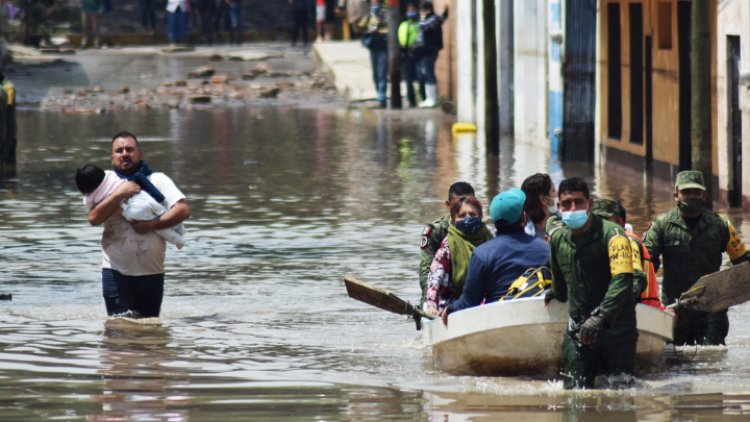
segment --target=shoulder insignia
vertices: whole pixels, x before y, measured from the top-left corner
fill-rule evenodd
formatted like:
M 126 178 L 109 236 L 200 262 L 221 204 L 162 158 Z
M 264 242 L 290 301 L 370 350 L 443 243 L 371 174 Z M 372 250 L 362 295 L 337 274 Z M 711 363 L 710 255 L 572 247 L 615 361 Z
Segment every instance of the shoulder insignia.
M 424 234 L 421 238 L 420 243 L 420 248 L 424 249 L 428 244 L 428 237 L 425 235 Z
M 424 237 L 429 236 L 433 229 L 433 225 L 429 224 L 425 226 L 421 234 Z

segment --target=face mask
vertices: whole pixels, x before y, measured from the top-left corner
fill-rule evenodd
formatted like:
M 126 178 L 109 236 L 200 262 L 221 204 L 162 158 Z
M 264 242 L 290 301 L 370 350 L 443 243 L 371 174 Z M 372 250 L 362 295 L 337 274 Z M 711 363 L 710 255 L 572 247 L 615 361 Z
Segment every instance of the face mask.
M 407 18 L 409 19 L 413 19 L 417 18 L 418 14 L 415 12 L 407 12 Z
M 455 223 L 457 229 L 458 229 L 464 233 L 469 235 L 477 233 L 481 229 L 483 222 L 477 217 L 469 216 Z
M 691 198 L 687 199 L 678 201 L 677 205 L 680 210 L 686 214 L 690 215 L 694 215 L 698 213 L 702 210 L 704 203 L 703 199 L 697 198 Z
M 582 227 L 587 223 L 588 217 L 587 211 L 585 208 L 584 210 L 568 211 L 562 212 L 562 219 L 565 225 L 573 229 L 578 229 Z
M 381 6 L 372 6 L 371 9 L 371 14 L 375 15 L 379 14 L 380 10 L 381 10 Z

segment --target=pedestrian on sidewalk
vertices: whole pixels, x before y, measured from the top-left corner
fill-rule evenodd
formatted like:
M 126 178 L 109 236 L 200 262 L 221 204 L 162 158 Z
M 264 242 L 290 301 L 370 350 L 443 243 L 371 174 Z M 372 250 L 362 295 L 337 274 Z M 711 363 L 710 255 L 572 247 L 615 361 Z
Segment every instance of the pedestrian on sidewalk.
M 156 11 L 154 5 L 154 0 L 139 0 L 142 24 L 144 29 L 151 35 L 155 34 L 156 24 Z
M 363 45 L 369 49 L 373 74 L 373 77 L 377 92 L 377 100 L 380 108 L 385 108 L 386 104 L 386 94 L 388 78 L 388 43 L 387 39 L 388 29 L 385 13 L 381 5 L 381 0 L 371 0 L 371 7 L 370 14 L 367 18 L 360 21 L 360 26 L 364 34 L 362 41 Z
M 224 0 L 228 7 L 228 25 L 230 36 L 230 43 L 239 45 L 243 42 L 242 19 L 242 5 L 241 0 Z
M 173 47 L 179 44 L 183 44 L 186 39 L 189 8 L 189 4 L 187 0 L 168 0 L 166 6 L 167 16 L 168 38 L 170 43 Z
M 293 25 L 292 42 L 292 47 L 297 44 L 298 37 L 301 33 L 304 46 L 308 45 L 308 0 L 288 0 L 292 8 Z
M 214 22 L 217 11 L 217 5 L 216 0 L 199 0 L 198 5 L 198 11 L 202 36 L 202 41 L 206 42 L 208 45 L 212 45 L 214 41 Z
M 417 58 L 414 54 L 413 48 L 419 35 L 419 15 L 415 3 L 407 3 L 406 18 L 399 26 L 398 33 L 398 39 L 401 51 L 401 57 L 404 77 L 407 88 L 407 96 L 410 107 L 416 107 L 417 105 L 414 83 L 418 80 L 420 97 L 425 100 L 425 86 L 423 81 L 417 78 Z
M 100 25 L 101 15 L 104 10 L 104 5 L 102 0 L 83 0 L 81 11 L 82 11 L 82 38 L 81 47 L 93 47 L 98 48 L 100 45 Z
M 423 1 L 420 6 L 421 19 L 419 24 L 420 32 L 416 45 L 417 53 L 419 57 L 418 65 L 419 79 L 425 82 L 426 100 L 421 103 L 420 107 L 427 108 L 434 107 L 438 104 L 437 83 L 435 72 L 435 65 L 439 52 L 443 47 L 443 40 L 442 25 L 448 14 L 447 8 L 441 17 L 435 14 L 432 1 Z

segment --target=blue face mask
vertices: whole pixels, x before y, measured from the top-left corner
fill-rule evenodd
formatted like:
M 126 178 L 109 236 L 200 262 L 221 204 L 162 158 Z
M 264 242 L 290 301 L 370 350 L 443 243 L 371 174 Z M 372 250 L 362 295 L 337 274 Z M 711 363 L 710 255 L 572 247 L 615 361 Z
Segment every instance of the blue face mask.
M 586 209 L 583 210 L 567 211 L 562 212 L 562 219 L 564 224 L 572 229 L 578 229 L 584 226 L 588 220 L 588 215 Z
M 410 19 L 414 19 L 418 17 L 418 13 L 416 12 L 407 12 L 407 18 Z
M 483 223 L 478 217 L 469 216 L 455 223 L 457 229 L 464 233 L 469 235 L 477 233 L 482 227 Z
M 371 14 L 376 15 L 380 13 L 381 7 L 382 6 L 372 6 L 371 9 Z

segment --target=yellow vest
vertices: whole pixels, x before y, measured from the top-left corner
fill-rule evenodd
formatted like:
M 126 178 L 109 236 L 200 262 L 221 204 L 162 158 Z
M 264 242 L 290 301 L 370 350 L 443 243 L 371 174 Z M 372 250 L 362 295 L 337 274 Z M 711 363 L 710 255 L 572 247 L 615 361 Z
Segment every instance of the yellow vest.
M 419 21 L 404 20 L 399 26 L 398 33 L 398 39 L 400 47 L 411 48 L 415 44 L 418 36 L 419 30 Z

